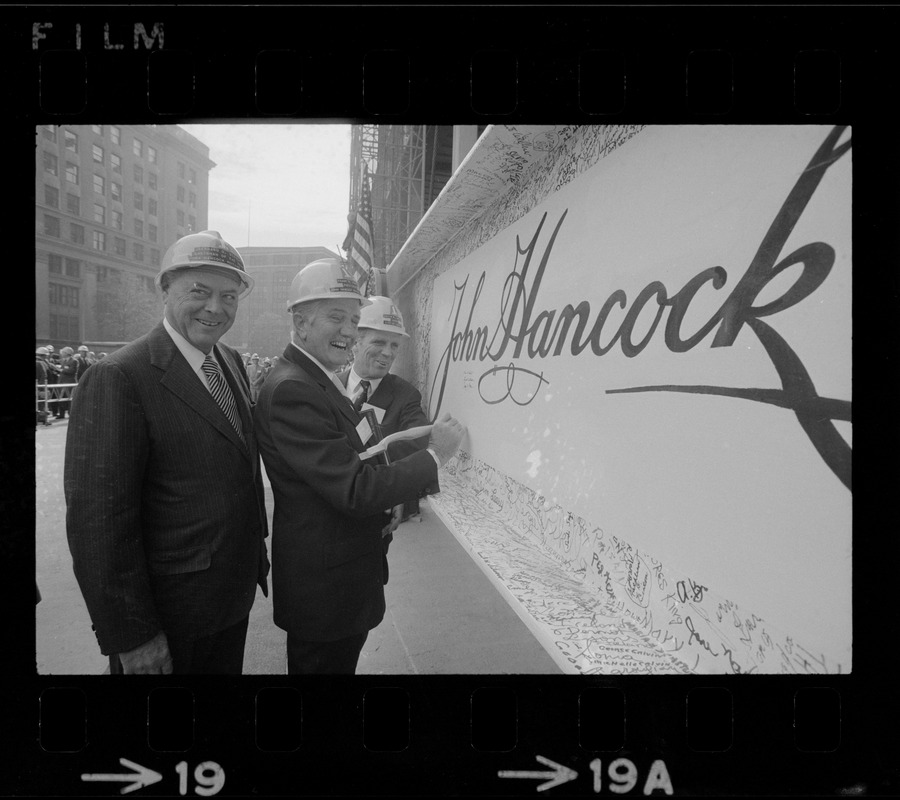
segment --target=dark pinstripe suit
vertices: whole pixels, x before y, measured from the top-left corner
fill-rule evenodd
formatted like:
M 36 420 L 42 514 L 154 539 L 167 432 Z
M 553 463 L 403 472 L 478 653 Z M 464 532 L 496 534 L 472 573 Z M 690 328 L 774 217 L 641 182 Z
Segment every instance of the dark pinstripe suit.
M 246 618 L 252 605 L 258 583 L 265 592 L 268 563 L 264 540 L 267 530 L 263 488 L 255 437 L 252 428 L 248 381 L 238 352 L 217 343 L 214 350 L 236 400 L 247 442 L 245 446 L 161 323 L 148 334 L 94 365 L 83 377 L 73 403 L 67 438 L 64 481 L 67 506 L 67 533 L 75 571 L 103 654 L 127 652 L 160 632 L 190 640 L 216 633 Z

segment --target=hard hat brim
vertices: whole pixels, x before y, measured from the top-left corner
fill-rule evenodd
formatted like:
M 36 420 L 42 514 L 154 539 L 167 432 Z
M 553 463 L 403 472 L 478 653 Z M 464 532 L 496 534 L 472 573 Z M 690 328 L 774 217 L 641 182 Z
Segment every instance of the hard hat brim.
M 290 312 L 298 306 L 312 301 L 333 299 L 334 300 L 344 299 L 357 300 L 360 304 L 360 308 L 371 305 L 371 300 L 360 295 L 354 295 L 334 292 L 336 293 L 324 293 L 306 297 L 300 300 L 292 302 L 289 301 L 287 305 L 287 311 Z

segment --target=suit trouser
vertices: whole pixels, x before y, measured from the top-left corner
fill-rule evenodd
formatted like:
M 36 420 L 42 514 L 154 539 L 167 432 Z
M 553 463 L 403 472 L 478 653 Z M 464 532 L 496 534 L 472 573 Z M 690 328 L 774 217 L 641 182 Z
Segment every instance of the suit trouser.
M 209 636 L 196 639 L 185 639 L 167 634 L 168 646 L 173 665 L 173 674 L 238 675 L 242 673 L 245 644 L 249 618 L 248 616 L 236 624 Z M 110 674 L 122 674 L 122 667 L 117 653 L 110 657 Z
M 362 648 L 368 636 L 368 632 L 330 642 L 304 641 L 287 632 L 287 650 L 288 674 L 354 674 Z

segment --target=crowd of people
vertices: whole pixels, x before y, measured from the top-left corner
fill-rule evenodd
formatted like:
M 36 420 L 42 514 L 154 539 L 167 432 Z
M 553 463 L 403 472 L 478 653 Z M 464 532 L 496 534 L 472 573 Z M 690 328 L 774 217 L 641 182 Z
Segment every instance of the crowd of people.
M 340 259 L 317 260 L 297 272 L 285 301 L 292 327 L 282 356 L 262 360 L 224 345 L 220 340 L 232 325 L 240 302 L 254 287 L 239 253 L 214 230 L 183 236 L 166 252 L 156 281 L 164 301 L 163 320 L 150 332 L 84 370 L 72 399 L 64 465 L 67 537 L 74 567 L 101 653 L 109 657 L 111 674 L 241 674 L 250 612 L 258 587 L 267 595 L 271 576 L 274 623 L 287 632 L 285 660 L 290 674 L 353 674 L 368 633 L 384 619 L 389 545 L 409 503 L 439 490 L 439 470 L 457 453 L 465 428 L 447 412 L 430 422 L 417 389 L 389 370 L 408 337 L 400 313 L 388 297 L 365 297 Z M 270 546 L 262 477 L 263 464 L 275 498 Z M 385 437 L 408 432 L 374 457 L 369 449 Z
M 81 344 L 76 350 L 69 346 L 61 347 L 58 352 L 53 345 L 49 344 L 36 347 L 36 425 L 51 425 L 53 419 L 65 419 L 69 411 L 72 393 L 84 372 L 91 366 L 108 356 L 104 351 L 97 354 Z

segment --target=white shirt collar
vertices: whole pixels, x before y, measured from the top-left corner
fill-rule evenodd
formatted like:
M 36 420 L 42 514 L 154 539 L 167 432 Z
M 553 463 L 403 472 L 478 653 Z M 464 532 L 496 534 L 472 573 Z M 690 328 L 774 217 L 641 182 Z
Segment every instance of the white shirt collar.
M 169 323 L 168 319 L 164 317 L 163 324 L 176 346 L 188 362 L 191 367 L 201 378 L 206 385 L 206 380 L 201 368 L 206 356 L 204 353 L 194 346 L 187 340 Z M 214 361 L 219 362 L 216 358 L 214 349 L 211 349 L 210 354 Z
M 355 367 L 351 367 L 348 377 L 347 392 L 352 398 L 357 393 L 359 384 L 362 379 L 355 370 Z M 370 384 L 368 395 L 370 399 L 380 384 L 382 378 L 376 379 L 367 379 Z
M 335 385 L 344 396 L 349 398 L 347 391 L 335 373 L 327 368 L 316 358 L 302 347 L 291 341 L 290 344 L 301 352 L 322 370 Z

